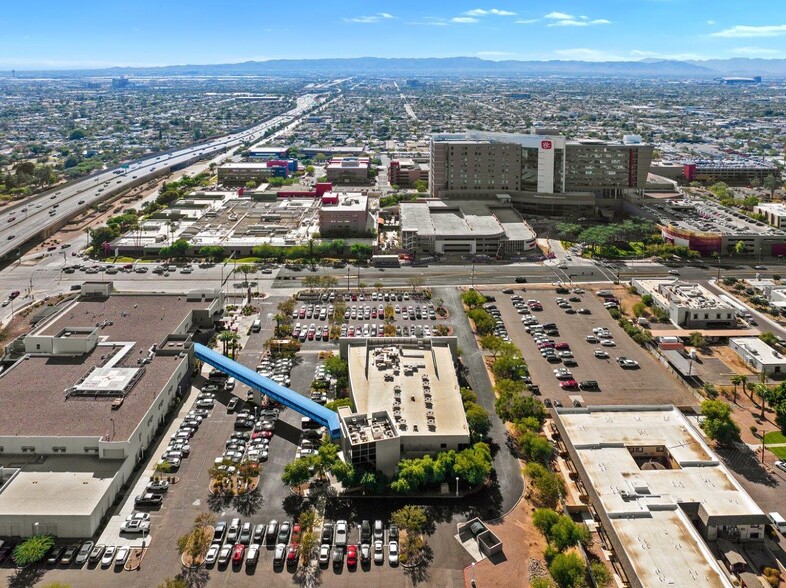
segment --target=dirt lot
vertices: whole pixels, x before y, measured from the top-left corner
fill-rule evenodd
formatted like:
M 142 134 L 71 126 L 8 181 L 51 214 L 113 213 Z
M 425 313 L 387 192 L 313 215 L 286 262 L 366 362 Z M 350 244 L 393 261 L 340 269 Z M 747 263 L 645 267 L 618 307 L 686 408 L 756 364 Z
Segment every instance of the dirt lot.
M 526 293 L 518 292 L 526 299 L 539 299 L 545 310 L 532 313 L 542 324 L 552 322 L 557 324 L 561 334 L 552 338 L 557 342 L 568 342 L 579 366 L 570 368 L 576 380 L 597 380 L 601 391 L 566 391 L 561 389 L 552 371 L 562 365 L 549 363 L 542 358 L 531 336 L 525 332 L 521 320 L 510 300 L 510 296 L 498 293 L 496 303 L 501 312 L 512 341 L 519 347 L 528 363 L 533 382 L 540 385 L 543 398 L 559 399 L 567 406 L 575 397 L 589 404 L 628 404 L 673 403 L 680 406 L 698 404 L 692 395 L 647 352 L 629 338 L 603 307 L 601 299 L 591 292 L 580 295 L 581 302 L 571 302 L 573 308 L 588 308 L 593 314 L 567 314 L 556 305 L 555 298 L 569 296 L 556 294 L 553 288 L 528 288 Z M 586 342 L 585 338 L 596 327 L 607 327 L 612 334 L 616 347 L 606 347 Z M 614 360 L 622 355 L 640 363 L 640 369 L 621 369 Z M 606 349 L 610 359 L 598 359 L 593 356 L 594 349 Z

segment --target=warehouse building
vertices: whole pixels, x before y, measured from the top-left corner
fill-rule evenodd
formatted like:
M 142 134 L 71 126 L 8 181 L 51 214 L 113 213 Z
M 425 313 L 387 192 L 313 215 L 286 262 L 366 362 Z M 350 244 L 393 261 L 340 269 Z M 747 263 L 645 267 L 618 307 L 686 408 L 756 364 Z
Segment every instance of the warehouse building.
M 709 547 L 707 541 L 725 540 L 731 543 L 763 542 L 768 518 L 712 451 L 702 436 L 683 414 L 673 406 L 605 406 L 601 407 L 560 408 L 553 411 L 555 425 L 579 476 L 584 499 L 591 504 L 614 550 L 613 562 L 633 588 L 647 588 L 665 586 L 692 586 L 730 588 L 734 585 Z
M 339 408 L 342 433 L 342 447 L 346 461 L 357 467 L 367 467 L 392 476 L 400 459 L 417 458 L 450 450 L 458 451 L 469 447 L 470 437 L 456 373 L 456 337 L 435 337 L 420 339 L 410 338 L 340 339 L 340 354 L 349 364 L 350 395 L 355 412 L 346 407 Z
M 29 536 L 38 532 L 63 537 L 90 537 L 98 529 L 180 396 L 189 390 L 192 367 L 192 337 L 211 330 L 223 307 L 223 295 L 217 290 L 197 290 L 178 295 L 112 293 L 112 282 L 83 283 L 80 297 L 64 305 L 60 311 L 39 323 L 31 333 L 9 344 L 2 362 L 8 366 L 0 375 L 0 536 Z

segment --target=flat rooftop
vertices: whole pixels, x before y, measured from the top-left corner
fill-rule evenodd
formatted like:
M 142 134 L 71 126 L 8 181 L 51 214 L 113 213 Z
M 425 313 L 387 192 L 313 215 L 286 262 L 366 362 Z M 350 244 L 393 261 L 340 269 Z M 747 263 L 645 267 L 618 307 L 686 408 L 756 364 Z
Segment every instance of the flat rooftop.
M 85 355 L 69 356 L 28 356 L 0 375 L 0 436 L 61 437 L 103 437 L 117 441 L 128 440 L 158 394 L 184 359 L 175 356 L 156 356 L 144 366 L 144 371 L 125 397 L 122 406 L 112 411 L 112 397 L 102 398 L 67 396 L 66 390 L 76 385 L 97 369 L 100 377 L 102 367 L 123 354 L 113 367 L 136 370 L 141 367 L 136 360 L 147 356 L 151 347 L 161 343 L 167 335 L 175 332 L 192 310 L 207 308 L 210 302 L 188 300 L 185 295 L 131 295 L 116 294 L 104 299 L 80 299 L 68 305 L 33 334 L 57 336 L 64 328 L 103 325 L 99 331 L 99 344 Z
M 363 212 L 368 210 L 368 197 L 360 194 L 327 192 L 323 195 L 322 204 L 322 212 Z M 338 204 L 325 204 L 325 197 L 331 198 L 338 197 Z
M 662 282 L 659 286 L 661 292 L 668 296 L 670 300 L 683 307 L 694 309 L 726 309 L 731 311 L 735 310 L 732 306 L 720 299 L 707 289 L 697 283 L 692 283 L 678 282 L 671 284 L 667 282 Z
M 759 235 L 777 237 L 786 237 L 786 231 L 771 227 L 767 223 L 755 220 L 735 210 L 724 207 L 716 203 L 696 198 L 673 198 L 662 200 L 649 199 L 637 204 L 643 211 L 656 217 L 660 223 L 691 232 L 713 234 L 718 234 L 726 236 L 752 236 Z
M 60 515 L 65 516 L 82 516 L 92 514 L 99 502 L 103 499 L 124 460 L 104 460 L 93 456 L 21 455 L 3 455 L 0 459 L 0 465 L 6 474 L 15 469 L 20 469 L 0 494 L 0 517 L 17 516 L 21 513 L 32 516 Z
M 772 348 L 772 347 L 757 337 L 742 337 L 729 340 L 733 343 L 756 357 L 757 361 L 764 365 L 781 365 L 786 364 L 786 357 L 781 353 Z
M 447 343 L 432 343 L 421 348 L 415 343 L 401 344 L 379 343 L 366 339 L 364 344 L 349 344 L 348 357 L 351 392 L 356 412 L 368 414 L 386 412 L 390 415 L 399 436 L 432 434 L 450 436 L 468 435 L 469 431 L 462 403 L 459 386 L 455 371 L 453 354 Z
M 639 579 L 644 586 L 731 586 L 682 507 L 696 507 L 700 517 L 711 525 L 763 524 L 767 517 L 714 454 L 700 434 L 680 411 L 672 406 L 610 406 L 556 409 L 556 419 L 565 432 L 564 441 L 575 453 L 579 462 L 577 466 L 597 497 L 595 507 L 604 510 L 611 525 Z
M 513 208 L 505 206 L 494 206 L 492 201 L 451 200 L 408 203 L 400 203 L 401 225 L 402 231 L 416 231 L 419 236 L 482 238 L 494 237 L 505 238 L 511 242 L 535 239 L 535 233 Z

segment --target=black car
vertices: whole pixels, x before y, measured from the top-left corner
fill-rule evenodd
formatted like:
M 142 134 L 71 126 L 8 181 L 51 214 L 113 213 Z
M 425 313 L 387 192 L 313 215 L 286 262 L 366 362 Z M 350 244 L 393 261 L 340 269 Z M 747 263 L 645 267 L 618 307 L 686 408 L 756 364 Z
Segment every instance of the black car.
M 552 408 L 553 404 L 551 399 L 546 398 L 543 402 L 545 408 Z
M 66 549 L 66 546 L 62 545 L 55 545 L 51 550 L 48 558 L 47 559 L 47 564 L 52 565 L 56 565 L 60 560 L 62 556 Z
M 332 543 L 334 531 L 334 526 L 332 522 L 325 522 L 322 529 L 321 539 L 321 543 L 330 545 Z
M 0 548 L 0 565 L 2 565 L 5 560 L 10 556 L 16 544 L 5 542 Z
M 227 525 L 225 521 L 220 521 L 216 523 L 214 529 L 214 533 L 212 543 L 216 543 L 221 544 L 223 541 L 226 533 Z
M 533 395 L 540 395 L 541 393 L 539 386 L 540 385 L 534 385 L 534 384 L 530 386 L 530 391 L 531 391 Z
M 388 541 L 394 541 L 398 542 L 399 538 L 399 531 L 397 526 L 395 523 L 391 523 L 388 528 Z
M 161 494 L 148 493 L 135 497 L 134 502 L 135 506 L 158 506 L 163 502 L 163 498 Z
M 337 569 L 341 568 L 343 566 L 344 558 L 344 549 L 340 547 L 334 547 L 333 549 L 331 558 L 333 563 L 333 567 Z
M 371 528 L 369 520 L 363 520 L 361 524 L 360 531 L 360 544 L 369 544 L 371 539 Z
M 595 390 L 599 389 L 599 386 L 597 381 L 592 380 L 589 380 L 585 381 L 581 381 L 578 386 L 582 389 L 591 390 Z
M 502 290 L 502 293 L 507 294 L 513 294 L 515 290 L 508 288 Z
M 515 278 L 515 283 L 527 283 L 527 278 L 522 276 L 520 276 Z

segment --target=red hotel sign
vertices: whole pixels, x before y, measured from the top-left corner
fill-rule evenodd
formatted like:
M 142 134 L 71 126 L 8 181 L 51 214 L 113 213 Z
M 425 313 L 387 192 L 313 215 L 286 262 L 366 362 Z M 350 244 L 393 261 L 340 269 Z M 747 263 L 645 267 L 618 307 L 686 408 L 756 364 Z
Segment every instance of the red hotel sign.
M 548 140 L 545 140 L 541 141 L 541 149 L 545 150 L 549 150 L 552 149 L 552 141 Z

